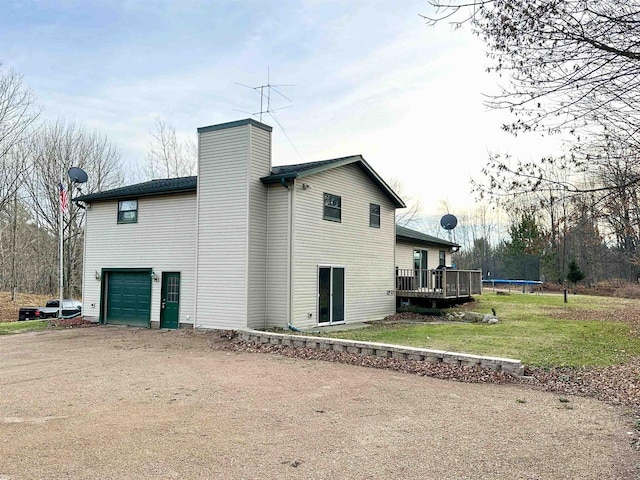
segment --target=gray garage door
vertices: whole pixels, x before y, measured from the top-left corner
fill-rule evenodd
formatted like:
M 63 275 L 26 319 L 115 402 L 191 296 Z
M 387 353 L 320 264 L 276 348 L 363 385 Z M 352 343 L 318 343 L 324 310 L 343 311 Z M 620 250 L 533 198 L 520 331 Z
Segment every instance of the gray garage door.
M 105 294 L 106 308 L 105 323 L 143 327 L 150 327 L 151 287 L 151 274 L 146 271 L 113 271 L 107 273 L 107 282 Z

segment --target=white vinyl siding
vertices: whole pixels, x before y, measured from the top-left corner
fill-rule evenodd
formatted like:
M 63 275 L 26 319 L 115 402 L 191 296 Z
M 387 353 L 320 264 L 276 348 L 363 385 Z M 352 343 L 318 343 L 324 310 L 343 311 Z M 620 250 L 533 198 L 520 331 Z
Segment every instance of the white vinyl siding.
M 289 214 L 289 190 L 278 184 L 270 186 L 268 190 L 268 249 L 267 270 L 268 274 L 267 293 L 267 326 L 286 328 L 288 323 L 289 301 L 289 231 L 290 227 Z
M 269 135 L 260 128 L 249 124 L 199 133 L 198 197 L 197 270 L 196 322 L 199 327 L 230 329 L 247 327 L 249 313 L 253 315 L 251 324 L 256 321 L 257 304 L 265 305 L 265 265 L 264 258 L 266 254 L 266 193 L 263 197 L 259 192 L 267 188 L 258 183 L 260 177 L 269 174 L 269 157 L 263 160 L 262 156 L 270 152 L 269 142 L 262 134 Z M 249 205 L 258 210 L 249 219 Z M 256 136 L 256 145 L 252 148 L 252 136 Z M 250 160 L 258 162 L 251 168 Z M 257 208 L 260 201 L 264 202 L 262 208 Z M 248 301 L 249 297 L 255 297 L 255 301 Z M 249 275 L 255 268 L 258 273 Z M 261 220 L 256 219 L 260 215 L 264 215 Z
M 427 267 L 430 269 L 436 269 L 439 265 L 439 251 L 445 250 L 446 265 L 451 265 L 451 252 L 450 247 L 445 247 L 441 245 L 433 244 L 426 244 L 410 243 L 404 240 L 401 240 L 396 243 L 396 266 L 400 269 L 414 269 L 414 259 L 413 254 L 414 250 L 425 250 L 428 252 L 427 257 Z
M 270 158 L 271 152 L 270 133 L 255 127 L 251 127 L 251 142 L 248 191 L 249 197 L 249 218 L 248 233 L 249 237 L 248 260 L 248 298 L 247 327 L 259 329 L 265 328 L 266 324 L 267 266 L 267 187 L 259 180 L 270 173 Z
M 161 278 L 163 272 L 181 272 L 181 284 L 179 322 L 192 324 L 194 313 L 195 273 L 195 230 L 196 194 L 186 194 L 138 198 L 138 216 L 137 223 L 117 224 L 118 200 L 93 203 L 87 212 L 85 230 L 86 234 L 83 288 L 83 313 L 86 318 L 97 320 L 100 314 L 101 281 L 95 279 L 95 272 L 101 273 L 103 268 L 150 268 Z M 151 322 L 159 322 L 160 308 L 161 282 L 152 282 Z
M 395 248 L 395 255 L 396 267 L 400 269 L 414 269 L 414 264 L 413 253 L 414 249 L 413 245 L 409 243 L 405 243 L 404 241 L 397 241 Z
M 312 327 L 317 325 L 318 265 L 335 265 L 344 266 L 346 291 L 345 297 L 346 323 L 380 319 L 395 312 L 395 294 L 387 295 L 388 290 L 393 293 L 395 280 L 394 257 L 395 232 L 394 217 L 394 206 L 386 196 L 357 165 L 351 164 L 304 178 L 304 183 L 310 186 L 303 190 L 299 183 L 295 183 L 294 202 L 294 268 L 293 289 L 294 299 L 293 324 L 298 327 Z M 341 223 L 323 220 L 323 192 L 341 196 Z M 381 229 L 374 229 L 369 226 L 369 203 L 379 204 L 381 208 Z

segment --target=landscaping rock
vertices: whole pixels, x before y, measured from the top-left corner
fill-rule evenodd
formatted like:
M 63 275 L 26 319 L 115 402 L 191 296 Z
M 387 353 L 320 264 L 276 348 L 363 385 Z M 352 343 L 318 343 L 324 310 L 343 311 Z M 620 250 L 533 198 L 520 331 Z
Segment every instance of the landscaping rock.
M 481 322 L 483 319 L 484 315 L 479 313 L 473 312 L 464 312 L 463 317 L 462 317 L 464 321 L 475 322 Z

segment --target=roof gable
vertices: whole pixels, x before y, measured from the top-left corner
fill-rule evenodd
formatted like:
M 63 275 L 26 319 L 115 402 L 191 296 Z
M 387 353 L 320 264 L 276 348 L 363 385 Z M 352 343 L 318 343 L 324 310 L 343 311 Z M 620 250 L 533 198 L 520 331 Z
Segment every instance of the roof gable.
M 385 194 L 397 208 L 407 207 L 402 200 L 373 169 L 364 159 L 361 155 L 353 155 L 355 156 L 342 157 L 334 159 L 290 165 L 272 167 L 272 174 L 260 179 L 265 184 L 281 183 L 298 178 L 302 178 L 336 168 L 354 163 L 358 165 L 361 169 Z

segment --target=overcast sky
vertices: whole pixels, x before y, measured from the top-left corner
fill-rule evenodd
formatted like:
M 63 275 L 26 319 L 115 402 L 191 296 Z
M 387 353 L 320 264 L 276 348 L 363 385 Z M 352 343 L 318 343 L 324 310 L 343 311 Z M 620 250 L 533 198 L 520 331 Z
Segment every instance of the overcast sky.
M 0 18 L 0 63 L 21 73 L 38 98 L 45 118 L 65 117 L 106 134 L 119 147 L 128 166 L 144 160 L 157 116 L 173 124 L 181 136 L 194 135 L 197 127 L 248 117 L 239 111 L 258 112 L 260 96 L 235 82 L 256 86 L 266 83 L 269 68 L 271 83 L 295 85 L 278 89 L 293 101 L 291 107 L 275 113 L 287 136 L 269 115 L 262 120 L 273 126 L 273 165 L 361 154 L 386 179 L 398 177 L 408 195 L 421 197 L 426 215 L 442 214 L 440 203 L 445 199 L 454 211 L 469 208 L 475 202 L 469 191 L 469 178 L 479 177 L 489 152 L 511 152 L 527 160 L 558 151 L 558 142 L 533 138 L 514 138 L 500 131 L 500 124 L 509 118 L 505 112 L 488 112 L 483 105 L 482 93 L 496 92 L 496 80 L 485 73 L 484 45 L 467 31 L 454 31 L 446 25 L 430 29 L 418 15 L 430 13 L 426 0 L 302 0 L 298 1 L 160 0 L 3 0 Z M 273 107 L 284 107 L 289 103 L 273 92 Z

